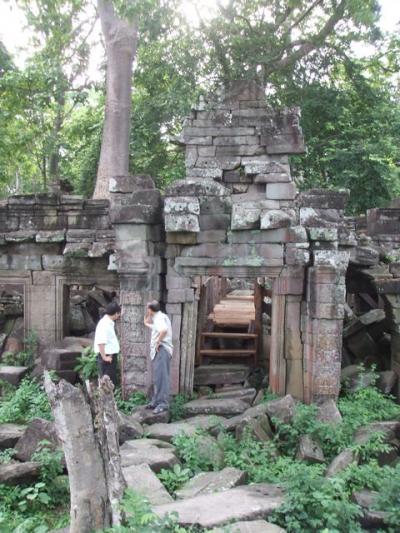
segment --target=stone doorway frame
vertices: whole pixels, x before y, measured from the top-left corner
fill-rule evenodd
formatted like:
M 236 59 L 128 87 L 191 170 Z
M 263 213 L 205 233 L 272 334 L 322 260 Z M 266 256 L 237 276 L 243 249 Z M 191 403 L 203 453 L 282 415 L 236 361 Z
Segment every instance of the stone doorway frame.
M 0 272 L 0 285 L 19 285 L 23 290 L 23 305 L 24 333 L 25 338 L 31 327 L 32 306 L 31 305 L 31 278 L 29 272 L 25 273 L 21 273 L 17 275 L 14 273 Z
M 301 277 L 289 277 L 285 267 L 230 267 L 188 266 L 179 265 L 179 256 L 175 273 L 180 277 L 189 278 L 193 287 L 198 285 L 196 278 L 200 276 L 215 276 L 227 278 L 254 279 L 262 277 L 269 278 L 273 281 L 272 288 L 271 345 L 269 367 L 269 385 L 273 393 L 281 395 L 286 394 L 288 386 L 292 387 L 293 395 L 302 400 L 307 400 L 307 392 L 311 385 L 306 366 L 303 367 L 303 346 L 301 330 L 301 303 L 303 299 L 306 274 L 305 268 L 301 268 Z M 182 326 L 180 334 L 179 364 L 179 391 L 189 394 L 193 392 L 193 381 L 198 322 L 197 317 L 197 312 L 187 312 L 193 305 L 198 306 L 198 301 L 195 290 L 193 302 L 184 302 L 182 308 Z M 291 352 L 289 344 L 297 343 L 298 356 L 302 369 L 301 388 L 287 382 L 288 377 L 286 371 L 285 354 Z M 293 331 L 289 337 L 284 333 L 287 326 Z M 169 303 L 167 290 L 165 304 Z M 171 378 L 176 385 L 177 376 Z M 187 337 L 182 352 L 182 342 Z M 292 312 L 295 306 L 298 312 Z M 297 328 L 294 326 L 297 319 Z M 296 362 L 291 364 L 296 367 Z

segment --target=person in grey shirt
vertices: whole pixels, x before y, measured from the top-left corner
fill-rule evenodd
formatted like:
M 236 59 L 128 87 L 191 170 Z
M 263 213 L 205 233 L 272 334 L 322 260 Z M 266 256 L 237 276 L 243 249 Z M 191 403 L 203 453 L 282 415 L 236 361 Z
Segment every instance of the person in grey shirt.
M 170 385 L 170 362 L 173 354 L 172 333 L 172 329 L 170 320 L 168 316 L 160 310 L 160 305 L 158 301 L 153 301 L 147 304 L 147 310 L 144 319 L 144 324 L 151 329 L 150 357 L 152 362 L 153 378 L 153 386 L 154 388 L 152 400 L 147 407 L 154 409 L 153 413 L 160 413 L 169 409 Z

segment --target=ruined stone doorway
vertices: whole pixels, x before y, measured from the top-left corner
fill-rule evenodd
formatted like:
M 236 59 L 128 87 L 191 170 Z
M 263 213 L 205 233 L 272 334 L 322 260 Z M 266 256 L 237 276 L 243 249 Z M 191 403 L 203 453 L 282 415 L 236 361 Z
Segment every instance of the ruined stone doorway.
M 63 310 L 62 337 L 85 337 L 92 338 L 98 321 L 103 316 L 106 305 L 118 297 L 118 291 L 113 288 L 95 284 L 88 285 L 77 283 L 71 284 L 63 284 Z
M 25 288 L 23 284 L 17 283 L 0 283 L 0 359 L 6 363 L 13 364 L 13 357 L 23 350 L 24 346 L 24 340 L 26 335 L 25 326 Z
M 194 379 L 194 387 L 209 386 L 216 390 L 238 386 L 248 383 L 258 386 L 267 381 L 271 340 L 272 300 L 272 281 L 267 278 L 231 278 L 211 276 L 201 277 L 198 313 Z

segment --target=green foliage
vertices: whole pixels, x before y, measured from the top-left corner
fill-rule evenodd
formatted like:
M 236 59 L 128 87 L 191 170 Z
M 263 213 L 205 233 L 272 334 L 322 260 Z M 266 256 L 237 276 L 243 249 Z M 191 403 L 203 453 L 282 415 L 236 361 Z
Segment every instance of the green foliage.
M 378 500 L 377 499 L 376 509 L 388 512 L 388 518 L 387 522 L 390 527 L 389 530 L 390 533 L 397 533 L 400 529 L 400 464 L 397 464 L 395 468 L 390 469 L 386 469 L 387 471 L 381 483 Z
M 147 500 L 137 493 L 129 489 L 125 493 L 121 506 L 126 515 L 126 522 L 123 526 L 115 527 L 105 530 L 105 533 L 152 533 L 156 532 L 163 533 L 195 533 L 195 529 L 189 529 L 181 528 L 177 523 L 176 516 L 172 515 L 168 515 L 164 518 L 160 518 L 152 512 L 151 508 Z
M 191 472 L 196 473 L 203 471 L 211 471 L 219 470 L 220 466 L 219 453 L 220 444 L 211 440 L 203 440 L 208 437 L 207 433 L 199 429 L 197 429 L 193 435 L 179 434 L 173 439 L 173 443 L 176 449 L 178 455 L 185 465 Z
M 357 519 L 362 515 L 360 508 L 349 500 L 344 481 L 338 478 L 324 478 L 322 466 L 310 466 L 304 463 L 293 463 L 291 468 L 286 469 L 283 478 L 283 485 L 286 490 L 286 496 L 283 505 L 272 514 L 271 521 L 285 528 L 288 533 L 308 533 L 312 531 L 328 531 L 334 533 L 357 533 L 362 531 Z
M 75 367 L 75 371 L 79 373 L 80 376 L 83 380 L 94 379 L 98 376 L 97 355 L 94 351 L 92 347 L 87 347 L 83 349 L 81 356 L 77 359 L 77 363 Z
M 122 393 L 120 388 L 116 388 L 114 395 L 117 406 L 120 411 L 126 414 L 132 414 L 133 409 L 141 405 L 145 405 L 148 401 L 146 396 L 144 392 L 140 391 L 135 392 L 131 394 L 125 401 L 122 397 Z
M 18 388 L 10 390 L 0 399 L 0 423 L 25 423 L 36 417 L 51 419 L 51 411 L 47 396 L 42 385 L 35 380 L 30 378 L 24 378 L 21 382 Z
M 35 359 L 37 355 L 38 345 L 38 336 L 34 330 L 28 332 L 28 333 L 24 340 L 24 350 L 16 354 L 12 353 L 5 352 L 2 356 L 2 362 L 7 365 L 16 366 L 25 366 L 30 368 L 33 367 Z
M 6 448 L 8 449 L 0 450 L 0 464 L 5 464 L 10 463 L 16 453 L 16 450 L 13 448 Z
M 171 470 L 167 469 L 162 469 L 158 476 L 158 477 L 165 487 L 170 494 L 173 495 L 177 489 L 178 489 L 185 483 L 193 476 L 192 471 L 188 468 L 183 467 L 177 463 Z
M 173 397 L 169 407 L 170 417 L 171 422 L 177 421 L 183 418 L 184 414 L 184 406 L 191 398 L 189 395 L 180 393 L 173 396 Z

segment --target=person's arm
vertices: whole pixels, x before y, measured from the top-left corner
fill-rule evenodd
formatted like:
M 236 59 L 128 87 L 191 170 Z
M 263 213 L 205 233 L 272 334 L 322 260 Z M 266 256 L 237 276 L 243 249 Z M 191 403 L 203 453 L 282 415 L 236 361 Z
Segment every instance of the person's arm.
M 112 358 L 111 356 L 107 356 L 105 352 L 105 348 L 106 344 L 98 344 L 98 347 L 100 355 L 103 360 L 104 361 L 110 363 L 112 362 Z

